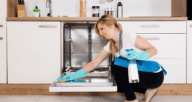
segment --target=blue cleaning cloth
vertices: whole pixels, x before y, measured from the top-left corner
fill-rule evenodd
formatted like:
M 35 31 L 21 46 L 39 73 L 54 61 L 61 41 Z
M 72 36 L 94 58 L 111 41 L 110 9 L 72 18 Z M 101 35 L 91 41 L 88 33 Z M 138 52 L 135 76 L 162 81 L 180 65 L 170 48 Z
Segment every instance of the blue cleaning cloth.
M 136 60 L 137 67 L 139 71 L 148 72 L 157 72 L 161 67 L 163 71 L 166 76 L 167 73 L 163 67 L 161 65 L 154 61 L 150 61 Z M 128 66 L 130 62 L 130 60 L 128 60 L 128 59 L 121 56 L 120 52 L 119 50 L 119 54 L 120 56 L 114 60 L 114 64 L 122 67 L 128 68 Z M 121 33 L 120 31 L 119 42 L 119 48 L 122 48 L 120 47 L 121 43 Z M 129 51 L 127 52 L 132 51 L 133 51 L 133 49 L 128 49 L 125 51 Z
M 139 71 L 148 72 L 157 72 L 161 67 L 163 71 L 166 76 L 167 73 L 162 66 L 158 63 L 154 61 L 148 61 L 136 60 L 137 67 Z M 130 64 L 130 60 L 127 59 L 121 56 L 117 57 L 119 58 L 116 58 L 114 62 L 116 66 L 117 65 L 123 67 L 128 68 L 129 62 Z

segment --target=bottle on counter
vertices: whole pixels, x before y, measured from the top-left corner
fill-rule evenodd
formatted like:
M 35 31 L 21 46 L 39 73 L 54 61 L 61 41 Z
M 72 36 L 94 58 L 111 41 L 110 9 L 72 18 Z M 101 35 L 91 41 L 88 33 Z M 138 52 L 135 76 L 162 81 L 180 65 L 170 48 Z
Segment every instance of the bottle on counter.
M 117 5 L 117 17 L 123 17 L 123 6 L 121 2 L 121 0 L 117 0 L 119 1 Z
M 115 8 L 111 8 L 111 15 L 112 17 L 116 17 L 116 13 L 114 12 L 116 12 Z
M 112 17 L 112 9 L 110 8 L 108 8 L 109 12 L 108 15 L 111 15 Z
M 40 11 L 37 6 L 36 7 L 33 11 L 34 15 L 34 17 L 40 17 Z
M 107 6 L 105 9 L 105 15 L 109 15 L 109 8 Z
M 92 6 L 92 17 L 99 17 L 99 8 L 101 7 L 97 6 Z
M 80 17 L 86 17 L 86 0 L 80 0 Z

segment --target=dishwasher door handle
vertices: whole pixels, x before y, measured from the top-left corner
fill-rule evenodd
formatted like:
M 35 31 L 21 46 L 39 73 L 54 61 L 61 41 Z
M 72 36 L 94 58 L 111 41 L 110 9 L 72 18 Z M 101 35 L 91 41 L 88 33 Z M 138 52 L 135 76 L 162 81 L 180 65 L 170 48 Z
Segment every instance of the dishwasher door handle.
M 39 28 L 57 28 L 57 25 L 39 25 Z
M 145 40 L 160 40 L 160 37 L 144 37 Z

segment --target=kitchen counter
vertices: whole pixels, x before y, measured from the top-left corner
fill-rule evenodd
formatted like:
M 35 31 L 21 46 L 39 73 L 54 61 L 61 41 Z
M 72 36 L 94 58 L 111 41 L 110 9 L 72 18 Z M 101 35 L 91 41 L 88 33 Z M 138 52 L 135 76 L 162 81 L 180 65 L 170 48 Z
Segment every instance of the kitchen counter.
M 41 18 L 37 17 L 36 18 L 32 17 L 24 17 L 20 18 L 16 17 L 7 17 L 6 20 L 9 21 L 55 21 L 70 22 L 95 22 L 100 18 L 94 17 L 95 18 L 91 17 L 39 17 Z M 186 17 L 127 17 L 123 18 L 116 18 L 117 21 L 186 21 L 189 19 Z

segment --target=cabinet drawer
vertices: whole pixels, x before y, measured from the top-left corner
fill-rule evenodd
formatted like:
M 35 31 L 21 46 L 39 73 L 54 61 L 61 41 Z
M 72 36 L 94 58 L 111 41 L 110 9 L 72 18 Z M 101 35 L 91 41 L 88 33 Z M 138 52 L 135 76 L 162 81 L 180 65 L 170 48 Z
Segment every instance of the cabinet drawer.
M 0 84 L 5 83 L 6 83 L 7 72 L 6 69 L 6 34 L 0 34 Z
M 162 65 L 167 72 L 167 75 L 164 75 L 164 82 L 162 83 L 167 83 L 167 84 L 171 83 L 172 84 L 177 83 L 182 84 L 186 84 L 186 59 L 154 59 L 154 61 L 156 61 Z
M 153 56 L 153 58 L 186 58 L 186 34 L 136 34 L 141 36 L 145 39 L 157 49 L 158 51 L 157 55 Z
M 180 33 L 185 34 L 186 32 L 186 21 L 127 21 L 129 22 L 125 21 L 126 22 L 120 21 L 122 22 L 118 22 L 121 23 L 123 27 L 123 31 L 129 32 L 142 33 Z
M 149 21 L 151 22 L 147 21 L 148 22 L 142 21 L 144 22 L 137 22 L 137 26 L 138 26 L 136 34 L 137 33 L 186 33 L 186 21 L 158 21 L 160 22 L 156 21 Z

